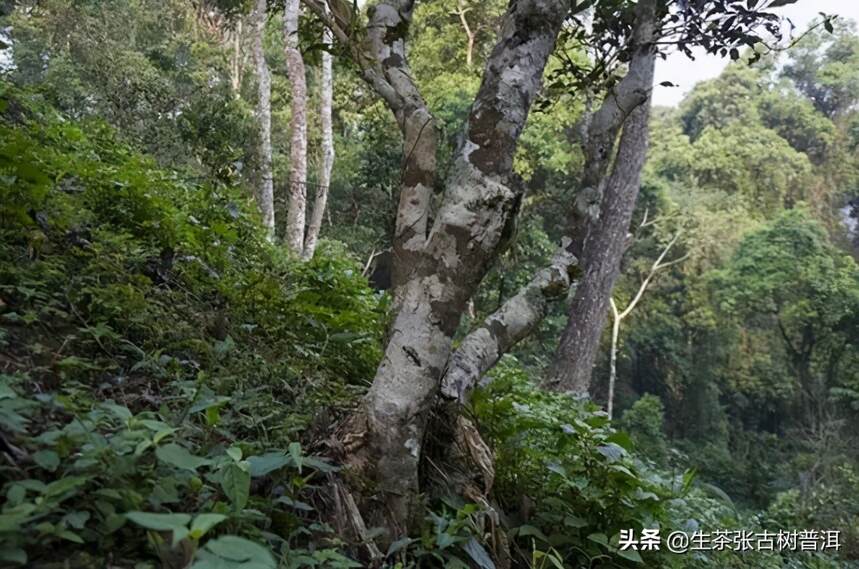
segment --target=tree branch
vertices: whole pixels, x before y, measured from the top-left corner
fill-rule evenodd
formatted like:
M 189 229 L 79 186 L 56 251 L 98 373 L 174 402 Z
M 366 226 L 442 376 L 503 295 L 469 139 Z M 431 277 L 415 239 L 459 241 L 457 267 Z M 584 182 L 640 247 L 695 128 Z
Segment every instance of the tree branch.
M 441 392 L 444 397 L 464 402 L 468 394 L 486 372 L 494 366 L 504 354 L 531 332 L 544 318 L 550 302 L 565 298 L 577 266 L 577 259 L 567 251 L 568 239 L 555 254 L 550 265 L 537 272 L 529 283 L 520 289 L 517 294 L 503 303 L 501 307 L 485 319 L 481 326 L 469 333 L 452 355 L 442 382 Z
M 393 241 L 393 252 L 396 260 L 392 277 L 394 290 L 405 281 L 416 263 L 415 257 L 425 244 L 437 167 L 436 155 L 438 142 L 437 125 L 411 75 L 406 56 L 406 42 L 416 0 L 380 0 L 368 8 L 368 21 L 366 27 L 359 31 L 351 27 L 354 15 L 346 3 L 335 0 L 327 0 L 329 15 L 323 2 L 319 0 L 303 0 L 308 7 L 330 28 L 339 41 L 347 47 L 352 58 L 361 70 L 362 77 L 385 102 L 394 115 L 403 136 L 404 157 L 402 165 L 401 188 Z

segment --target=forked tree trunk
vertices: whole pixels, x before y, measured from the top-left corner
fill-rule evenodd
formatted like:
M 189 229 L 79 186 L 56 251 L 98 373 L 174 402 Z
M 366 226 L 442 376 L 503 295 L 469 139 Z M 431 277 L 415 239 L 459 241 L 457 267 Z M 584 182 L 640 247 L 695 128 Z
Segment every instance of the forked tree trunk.
M 471 68 L 473 64 L 473 55 L 475 40 L 475 34 L 468 22 L 467 15 L 468 9 L 466 8 L 464 0 L 459 0 L 458 5 L 458 10 L 457 14 L 459 17 L 465 33 L 467 41 L 466 48 L 466 63 L 468 68 Z
M 320 110 L 322 159 L 320 165 L 316 196 L 306 237 L 302 256 L 305 260 L 313 257 L 317 244 L 327 204 L 330 181 L 335 155 L 333 137 L 332 114 L 333 84 L 333 71 L 332 56 L 328 49 L 333 45 L 333 38 L 330 30 L 326 27 L 323 32 L 323 51 L 321 57 Z
M 651 267 L 648 274 L 642 282 L 633 298 L 623 310 L 619 311 L 610 293 L 609 299 L 612 317 L 612 327 L 610 353 L 610 368 L 607 403 L 607 412 L 609 420 L 613 417 L 614 397 L 617 374 L 616 367 L 619 336 L 621 325 L 624 319 L 628 317 L 642 299 L 647 288 L 659 271 L 684 260 L 685 256 L 669 262 L 663 262 L 666 256 L 680 237 L 679 231 L 666 246 Z
M 307 147 L 307 93 L 304 60 L 299 48 L 298 28 L 300 0 L 285 0 L 283 28 L 287 72 L 291 85 L 291 129 L 290 158 L 289 195 L 285 237 L 286 246 L 297 255 L 301 255 L 304 244 L 306 209 Z
M 451 356 L 442 383 L 441 394 L 447 398 L 465 404 L 470 392 L 490 369 L 521 340 L 527 337 L 544 318 L 550 302 L 564 298 L 577 273 L 577 259 L 568 251 L 569 243 L 568 238 L 561 245 L 548 266 L 537 272 L 533 278 L 513 296 L 506 301 L 479 326 L 468 334 Z
M 256 0 L 253 15 L 253 51 L 258 83 L 258 96 L 256 112 L 259 128 L 259 177 L 256 195 L 267 237 L 272 242 L 275 236 L 275 220 L 273 186 L 271 128 L 271 75 L 265 59 L 263 43 L 265 29 L 267 18 L 267 0 Z
M 356 450 L 350 455 L 355 466 L 373 479 L 379 500 L 366 504 L 384 519 L 372 520 L 387 526 L 394 538 L 408 530 L 420 510 L 418 472 L 429 411 L 438 394 L 454 334 L 467 303 L 502 246 L 522 196 L 516 185 L 510 183 L 514 153 L 531 105 L 541 85 L 543 71 L 569 7 L 564 0 L 520 0 L 509 5 L 498 41 L 487 63 L 482 81 L 444 183 L 445 190 L 432 227 L 428 227 L 436 178 L 437 127 L 413 81 L 407 65 L 405 44 L 415 0 L 382 0 L 370 7 L 365 41 L 355 41 L 336 18 L 327 18 L 340 39 L 349 42 L 366 80 L 390 106 L 404 137 L 404 165 L 394 239 L 394 316 L 385 353 L 357 421 L 356 430 L 366 433 L 362 458 Z

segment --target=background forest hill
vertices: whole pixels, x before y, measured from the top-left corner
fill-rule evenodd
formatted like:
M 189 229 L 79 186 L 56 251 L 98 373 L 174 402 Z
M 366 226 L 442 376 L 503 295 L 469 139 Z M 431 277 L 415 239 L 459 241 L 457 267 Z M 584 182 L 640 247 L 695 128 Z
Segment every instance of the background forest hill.
M 233 15 L 179 0 L 1 2 L 0 195 L 0 567 L 184 568 L 361 567 L 362 545 L 353 543 L 329 516 L 336 463 L 323 458 L 322 436 L 365 392 L 381 356 L 389 298 L 367 285 L 368 260 L 390 246 L 403 150 L 395 121 L 343 57 L 335 57 L 333 115 L 335 160 L 320 249 L 305 263 L 267 240 L 249 190 L 257 184 L 256 84 L 247 29 L 223 24 Z M 859 35 L 853 22 L 837 21 L 833 34 L 816 28 L 790 49 L 754 63 L 731 62 L 719 77 L 696 85 L 677 108 L 655 108 L 650 124 L 651 144 L 614 302 L 623 310 L 669 242 L 666 262 L 619 330 L 615 421 L 599 410 L 607 395 L 610 335 L 605 334 L 589 403 L 541 391 L 531 382 L 550 360 L 565 320 L 563 303 L 556 304 L 538 330 L 492 371 L 495 381 L 475 394 L 469 411 L 496 460 L 492 505 L 444 495 L 428 497 L 423 531 L 382 551 L 390 567 L 665 567 L 826 568 L 859 566 L 859 134 Z M 499 306 L 547 262 L 559 237 L 584 158 L 571 141 L 585 106 L 581 97 L 548 91 L 529 118 L 514 164 L 528 190 L 514 243 L 483 282 L 461 332 Z M 501 0 L 419 2 L 411 32 L 410 65 L 449 146 L 473 99 L 504 8 Z M 666 529 L 839 529 L 843 548 L 826 553 L 728 552 L 683 555 L 618 550 L 619 530 L 655 526 Z M 282 223 L 290 166 L 289 91 L 279 18 L 269 19 L 263 45 L 270 69 L 275 219 Z M 318 23 L 301 18 L 309 97 L 309 188 L 314 188 L 320 159 Z

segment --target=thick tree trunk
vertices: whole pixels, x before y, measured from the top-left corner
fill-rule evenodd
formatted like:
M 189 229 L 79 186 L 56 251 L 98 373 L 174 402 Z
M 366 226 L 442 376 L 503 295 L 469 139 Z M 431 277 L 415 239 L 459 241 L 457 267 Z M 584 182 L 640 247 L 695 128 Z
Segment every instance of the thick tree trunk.
M 285 237 L 285 241 L 289 249 L 298 255 L 302 254 L 305 231 L 307 160 L 307 94 L 304 59 L 299 49 L 298 27 L 299 13 L 299 0 L 285 0 L 283 28 L 287 72 L 291 85 L 291 133 L 290 156 L 289 197 Z
M 488 61 L 480 87 L 445 182 L 445 192 L 433 226 L 428 227 L 436 170 L 437 128 L 412 80 L 406 63 L 405 42 L 414 0 L 383 0 L 370 7 L 366 41 L 352 53 L 361 65 L 365 77 L 392 109 L 404 135 L 405 160 L 394 241 L 394 276 L 395 313 L 386 350 L 362 409 L 368 438 L 361 468 L 374 479 L 385 524 L 395 536 L 407 530 L 419 509 L 418 469 L 429 411 L 439 392 L 443 371 L 450 355 L 452 338 L 468 301 L 508 236 L 522 193 L 509 183 L 516 146 L 567 10 L 564 0 L 520 0 L 510 4 L 498 42 Z M 340 29 L 337 36 L 349 40 L 348 33 Z
M 569 212 L 568 233 L 572 238 L 572 253 L 581 256 L 584 242 L 591 225 L 598 219 L 609 167 L 615 152 L 617 136 L 632 110 L 649 99 L 653 84 L 653 67 L 655 55 L 655 35 L 657 0 L 641 0 L 635 10 L 636 17 L 632 39 L 633 53 L 627 72 L 617 85 L 607 94 L 596 112 L 588 111 L 584 117 L 580 143 L 584 151 L 585 161 L 580 188 Z
M 570 229 L 573 240 L 572 251 L 579 256 L 583 276 L 569 307 L 568 320 L 545 384 L 548 388 L 584 394 L 588 392 L 592 370 L 609 306 L 609 296 L 616 280 L 632 213 L 638 193 L 641 173 L 647 148 L 647 125 L 649 114 L 649 97 L 652 89 L 655 52 L 654 46 L 657 0 L 642 0 L 636 7 L 636 21 L 633 33 L 633 52 L 627 73 L 594 114 L 588 127 L 588 138 L 584 143 L 586 161 L 582 187 L 570 212 Z M 623 131 L 610 175 L 605 176 L 612 157 L 618 130 L 622 127 Z
M 254 59 L 258 81 L 258 96 L 256 112 L 259 125 L 259 163 L 258 184 L 256 195 L 267 237 L 272 242 L 275 236 L 275 220 L 273 186 L 271 128 L 271 78 L 269 69 L 265 59 L 263 41 L 267 16 L 267 0 L 256 0 L 253 16 L 253 47 Z
M 315 252 L 327 204 L 330 181 L 335 155 L 333 136 L 332 115 L 333 83 L 333 69 L 331 53 L 327 49 L 322 52 L 321 61 L 320 104 L 321 139 L 322 155 L 316 192 L 316 196 L 306 237 L 302 256 L 305 260 L 312 258 Z M 333 43 L 331 31 L 326 27 L 323 32 L 323 44 L 327 47 L 331 47 Z
M 638 106 L 631 114 L 624 126 L 614 169 L 607 183 L 599 223 L 593 225 L 585 240 L 582 261 L 584 272 L 571 303 L 568 322 L 562 335 L 554 364 L 547 381 L 547 386 L 556 390 L 588 393 L 592 369 L 609 306 L 609 299 L 620 269 L 620 262 L 640 184 L 640 174 L 646 154 L 649 107 L 647 103 Z

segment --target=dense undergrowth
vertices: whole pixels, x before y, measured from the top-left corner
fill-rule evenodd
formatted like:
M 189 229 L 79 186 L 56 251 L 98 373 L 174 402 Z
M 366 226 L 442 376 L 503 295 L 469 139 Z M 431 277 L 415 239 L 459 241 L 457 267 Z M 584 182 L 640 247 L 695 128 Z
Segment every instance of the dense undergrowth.
M 243 555 L 260 567 L 275 567 L 271 553 L 231 535 L 267 543 L 292 564 L 339 557 L 318 542 L 312 555 L 299 548 L 327 529 L 309 522 L 312 507 L 299 499 L 331 466 L 303 454 L 300 436 L 310 428 L 325 428 L 323 409 L 349 403 L 373 371 L 379 354 L 381 303 L 360 275 L 360 268 L 331 246 L 310 263 L 298 264 L 264 241 L 246 197 L 235 188 L 190 184 L 124 146 L 107 126 L 95 122 L 81 125 L 65 120 L 34 95 L 6 90 L 0 100 L 0 302 L 0 370 L 2 374 L 0 405 L 5 462 L 2 467 L 6 500 L 0 520 L 1 559 L 29 565 L 91 567 L 107 562 L 124 568 L 156 551 L 167 567 L 184 567 L 201 541 L 198 567 L 239 566 Z M 170 548 L 169 541 L 183 540 L 177 551 Z
M 332 497 L 325 492 L 326 478 L 338 468 L 310 451 L 340 411 L 353 405 L 371 378 L 379 357 L 386 302 L 368 287 L 358 264 L 331 242 L 309 263 L 298 263 L 264 240 L 248 199 L 238 188 L 189 182 L 128 148 L 101 122 L 70 122 L 34 94 L 5 88 L 0 99 L 0 433 L 3 506 L 0 515 L 0 565 L 36 567 L 152 567 L 208 569 L 298 567 L 360 567 L 361 548 L 325 522 Z M 496 457 L 493 503 L 473 504 L 456 497 L 429 504 L 423 535 L 395 543 L 384 553 L 388 566 L 496 567 L 489 553 L 510 550 L 507 561 L 517 567 L 835 567 L 835 561 L 821 556 L 723 552 L 710 555 L 620 551 L 617 542 L 622 529 L 774 528 L 771 518 L 738 512 L 719 490 L 699 484 L 678 458 L 658 465 L 637 456 L 630 436 L 615 430 L 597 407 L 536 389 L 512 357 L 493 372 L 494 381 L 478 393 L 470 410 Z M 651 458 L 668 452 L 659 442 L 637 440 Z M 645 424 L 656 415 L 639 407 Z

